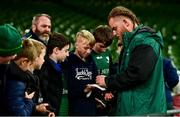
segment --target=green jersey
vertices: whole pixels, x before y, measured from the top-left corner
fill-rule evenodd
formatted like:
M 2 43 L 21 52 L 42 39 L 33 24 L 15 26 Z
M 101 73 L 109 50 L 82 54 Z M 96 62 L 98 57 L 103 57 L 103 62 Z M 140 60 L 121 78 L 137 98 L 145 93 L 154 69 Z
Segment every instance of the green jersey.
M 97 53 L 94 51 L 93 50 L 91 54 L 93 58 L 93 59 L 96 64 L 98 72 L 98 74 L 100 74 L 104 75 L 109 76 L 110 61 L 110 54 L 108 50 L 102 53 Z

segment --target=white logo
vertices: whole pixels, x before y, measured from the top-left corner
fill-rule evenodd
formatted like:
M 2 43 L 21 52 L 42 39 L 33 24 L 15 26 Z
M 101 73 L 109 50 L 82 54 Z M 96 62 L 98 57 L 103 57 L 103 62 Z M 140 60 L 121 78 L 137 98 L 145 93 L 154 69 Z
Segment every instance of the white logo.
M 100 56 L 95 57 L 98 59 L 102 59 L 104 57 Z
M 109 57 L 108 56 L 106 57 L 107 63 L 109 63 Z
M 79 80 L 91 80 L 92 78 L 92 72 L 87 70 L 89 69 L 87 68 L 76 68 L 76 74 L 75 78 Z

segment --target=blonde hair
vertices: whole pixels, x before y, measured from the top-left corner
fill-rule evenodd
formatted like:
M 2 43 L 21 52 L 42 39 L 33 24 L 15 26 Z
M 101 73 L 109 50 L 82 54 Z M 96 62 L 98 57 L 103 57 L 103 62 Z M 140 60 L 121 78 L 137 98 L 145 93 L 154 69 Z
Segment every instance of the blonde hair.
M 93 46 L 95 43 L 95 39 L 92 33 L 87 30 L 83 30 L 79 31 L 76 35 L 76 42 L 79 36 L 80 38 L 80 36 L 84 38 L 89 41 L 90 46 Z
M 24 39 L 22 42 L 22 46 L 23 46 L 22 50 L 18 53 L 15 59 L 16 60 L 17 60 L 23 57 L 27 58 L 29 61 L 35 61 L 36 58 L 39 57 L 42 52 L 43 49 L 46 49 L 46 46 L 41 42 L 31 38 L 27 39 Z

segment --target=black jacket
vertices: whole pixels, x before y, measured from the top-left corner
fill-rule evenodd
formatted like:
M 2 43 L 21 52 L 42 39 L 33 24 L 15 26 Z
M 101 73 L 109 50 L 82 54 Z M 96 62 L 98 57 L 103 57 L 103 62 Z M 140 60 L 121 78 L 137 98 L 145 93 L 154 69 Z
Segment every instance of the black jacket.
M 60 64 L 55 63 L 55 62 L 48 58 L 47 58 L 40 71 L 39 70 L 40 84 L 42 93 L 43 101 L 50 104 L 52 108 L 50 109 L 54 110 L 56 115 L 58 115 L 58 113 L 60 106 L 62 94 L 62 86 L 63 88 L 62 80 L 62 76 Z
M 5 85 L 6 79 L 6 75 L 5 75 L 8 68 L 9 64 L 0 64 L 0 116 L 4 115 L 4 111 L 5 113 L 4 108 L 4 100 L 5 94 L 4 96 Z
M 32 30 L 31 28 L 30 31 L 23 36 L 22 39 L 31 38 L 41 42 L 45 45 L 47 45 L 47 43 L 46 43 L 40 39 L 39 38 Z

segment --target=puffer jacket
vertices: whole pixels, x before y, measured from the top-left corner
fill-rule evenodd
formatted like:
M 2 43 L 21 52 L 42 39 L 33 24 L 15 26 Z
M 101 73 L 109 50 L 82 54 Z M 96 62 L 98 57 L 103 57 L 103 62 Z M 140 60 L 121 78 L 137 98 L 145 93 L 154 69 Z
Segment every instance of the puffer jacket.
M 6 115 L 11 116 L 28 116 L 32 115 L 33 111 L 35 110 L 35 106 L 36 102 L 35 100 L 37 100 L 38 90 L 37 86 L 34 80 L 35 80 L 33 76 L 30 72 L 25 72 L 20 69 L 16 63 L 12 62 L 8 70 L 7 78 L 6 83 L 5 94 L 7 98 L 5 100 L 6 104 L 5 109 L 6 107 Z M 25 91 L 31 92 L 35 91 L 36 92 L 34 97 L 32 98 L 34 99 L 29 99 L 25 98 Z

